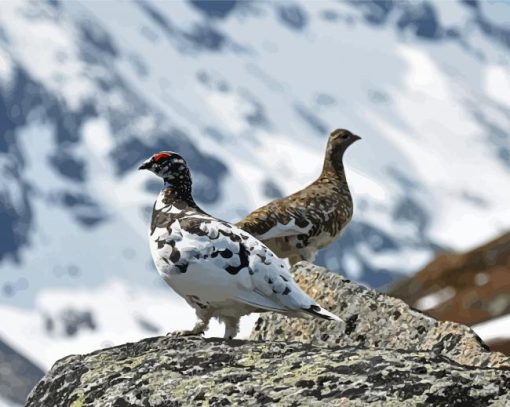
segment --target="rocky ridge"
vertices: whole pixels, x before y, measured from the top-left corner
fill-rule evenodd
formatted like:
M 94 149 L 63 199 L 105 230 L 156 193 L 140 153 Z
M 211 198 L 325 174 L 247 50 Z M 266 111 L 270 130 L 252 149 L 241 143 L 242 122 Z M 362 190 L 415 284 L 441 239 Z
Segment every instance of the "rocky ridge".
M 438 321 L 410 308 L 400 300 L 380 294 L 351 282 L 322 268 L 303 262 L 297 264 L 294 271 L 296 278 L 309 294 L 346 319 L 344 326 L 329 322 L 310 320 L 292 320 L 269 313 L 260 319 L 249 341 L 226 341 L 219 339 L 156 337 L 97 351 L 87 355 L 72 355 L 58 361 L 31 393 L 27 402 L 28 407 L 66 405 L 74 407 L 89 406 L 159 406 L 208 405 L 212 406 L 247 405 L 317 406 L 322 405 L 393 405 L 504 406 L 510 403 L 510 359 L 501 354 L 491 353 L 479 338 L 468 328 L 459 324 Z

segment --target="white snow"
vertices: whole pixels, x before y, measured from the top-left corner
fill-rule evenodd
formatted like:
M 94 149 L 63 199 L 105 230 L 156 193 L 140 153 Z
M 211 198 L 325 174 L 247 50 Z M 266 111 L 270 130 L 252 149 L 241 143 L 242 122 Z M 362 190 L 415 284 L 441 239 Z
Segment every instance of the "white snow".
M 472 14 L 468 8 L 464 6 L 459 2 L 453 1 L 438 1 L 433 3 L 439 12 L 439 19 L 441 23 L 449 27 L 453 26 L 461 29 L 465 27 L 472 18 Z
M 13 65 L 11 59 L 7 53 L 1 47 L 0 49 L 0 83 L 4 85 L 7 84 L 12 77 L 13 69 Z
M 489 18 L 497 24 L 504 27 L 508 27 L 510 24 L 510 4 L 506 1 L 499 1 L 486 1 L 480 2 L 480 6 L 483 12 L 483 14 Z
M 491 66 L 493 67 L 488 67 L 485 76 L 485 82 L 487 90 L 487 94 L 495 100 L 504 105 L 508 108 L 510 108 L 510 73 L 508 67 L 498 66 Z
M 13 401 L 8 400 L 0 395 L 0 407 L 19 407 L 21 406 L 17 404 L 12 402 Z
M 487 273 L 480 272 L 475 275 L 475 283 L 477 286 L 481 286 L 485 285 L 490 281 L 490 277 L 489 276 Z
M 346 255 L 345 262 L 346 273 L 347 271 L 348 273 L 348 277 L 352 279 L 357 280 L 361 277 L 363 272 L 362 267 L 358 259 L 351 255 Z M 330 267 L 334 265 L 329 265 Z M 337 267 L 340 265 L 336 265 Z
M 425 311 L 436 307 L 446 302 L 455 296 L 456 290 L 451 287 L 445 287 L 435 292 L 430 294 L 429 294 L 419 299 L 414 303 L 414 307 L 420 310 Z
M 477 324 L 471 327 L 484 341 L 489 341 L 499 339 L 510 339 L 510 313 L 479 324 Z
M 28 2 L 13 1 L 2 3 L 2 10 L 1 19 L 11 23 L 2 25 L 11 44 L 10 48 L 14 53 L 13 58 L 23 65 L 36 79 L 44 81 L 47 86 L 64 97 L 71 108 L 75 109 L 95 90 L 88 78 L 87 71 L 85 66 L 80 59 L 73 27 L 66 21 L 60 21 L 60 24 L 56 24 L 50 19 L 40 18 Z M 19 18 L 21 14 L 29 18 Z
M 177 330 L 191 329 L 195 321 L 194 311 L 179 297 L 170 295 L 171 289 L 167 287 L 149 290 L 126 282 L 119 279 L 111 280 L 96 288 L 56 288 L 41 290 L 37 295 L 35 309 L 22 309 L 12 306 L 0 306 L 0 321 L 8 321 L 9 329 L 4 326 L 0 326 L 0 337 L 43 369 L 49 369 L 55 361 L 70 354 L 85 353 L 101 348 L 117 345 L 130 341 L 136 341 L 150 336 L 161 335 Z M 93 330 L 84 327 L 75 335 L 66 335 L 62 320 L 63 313 L 70 310 L 79 311 L 90 311 L 97 327 Z M 242 317 L 239 338 L 247 338 L 258 315 Z M 213 319 L 205 336 L 222 337 L 224 327 Z M 156 328 L 155 332 L 142 328 L 145 322 Z M 54 320 L 54 326 L 50 331 L 46 326 L 49 319 Z M 33 346 L 36 339 L 38 346 Z

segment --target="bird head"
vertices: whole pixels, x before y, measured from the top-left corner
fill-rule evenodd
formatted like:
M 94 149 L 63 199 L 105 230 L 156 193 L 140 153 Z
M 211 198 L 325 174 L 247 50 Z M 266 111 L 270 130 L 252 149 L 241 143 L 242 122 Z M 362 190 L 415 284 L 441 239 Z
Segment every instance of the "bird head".
M 142 163 L 138 169 L 141 170 L 149 170 L 166 181 L 174 184 L 185 183 L 189 183 L 191 179 L 189 169 L 185 160 L 177 153 L 168 151 L 163 151 L 153 155 L 148 159 Z
M 329 141 L 334 147 L 340 147 L 346 149 L 350 145 L 356 141 L 360 140 L 362 138 L 352 133 L 348 130 L 344 129 L 336 129 L 330 134 Z
M 350 145 L 362 138 L 358 136 L 345 129 L 337 129 L 330 133 L 327 147 L 326 156 L 326 161 L 327 161 L 334 166 L 341 165 L 342 163 L 343 154 Z

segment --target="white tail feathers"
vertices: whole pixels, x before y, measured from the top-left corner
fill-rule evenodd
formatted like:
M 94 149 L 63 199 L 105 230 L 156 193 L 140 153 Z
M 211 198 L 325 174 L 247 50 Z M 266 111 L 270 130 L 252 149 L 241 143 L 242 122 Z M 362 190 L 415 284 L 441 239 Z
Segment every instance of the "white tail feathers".
M 309 307 L 310 308 L 302 309 L 306 312 L 316 317 L 322 318 L 328 320 L 333 320 L 339 322 L 344 322 L 341 318 L 334 314 L 319 306 L 319 305 L 314 304 Z

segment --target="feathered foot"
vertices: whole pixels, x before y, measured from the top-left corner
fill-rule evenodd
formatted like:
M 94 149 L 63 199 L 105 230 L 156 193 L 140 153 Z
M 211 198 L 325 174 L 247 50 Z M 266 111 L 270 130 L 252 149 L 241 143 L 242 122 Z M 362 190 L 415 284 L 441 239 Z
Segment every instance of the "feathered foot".
M 168 333 L 167 336 L 179 337 L 192 336 L 196 336 L 203 335 L 206 330 L 207 330 L 210 319 L 209 315 L 203 317 L 199 317 L 194 327 L 190 330 L 181 330 Z
M 229 317 L 224 317 L 220 319 L 225 323 L 225 328 L 224 339 L 229 340 L 231 340 L 235 338 L 239 331 L 239 318 Z

